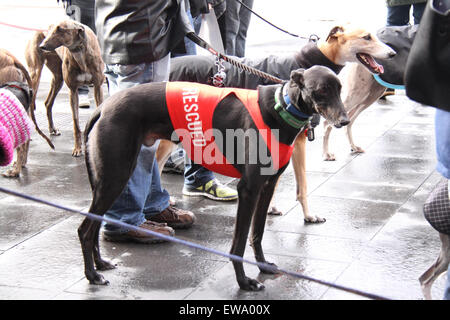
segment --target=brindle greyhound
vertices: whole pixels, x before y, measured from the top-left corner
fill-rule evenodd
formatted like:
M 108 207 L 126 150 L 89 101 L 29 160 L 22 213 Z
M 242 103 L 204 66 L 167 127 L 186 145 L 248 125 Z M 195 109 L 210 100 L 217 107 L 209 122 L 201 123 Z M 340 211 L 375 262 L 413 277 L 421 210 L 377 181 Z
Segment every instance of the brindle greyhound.
M 85 142 L 86 164 L 94 198 L 88 211 L 101 216 L 107 211 L 122 191 L 135 167 L 137 156 L 142 144 L 150 146 L 158 139 L 171 139 L 174 129 L 169 113 L 166 100 L 166 83 L 148 83 L 124 90 L 108 98 L 92 115 L 86 126 L 85 133 Z M 282 85 L 258 86 L 258 103 L 262 118 L 268 127 L 279 130 L 279 141 L 290 147 L 301 129 L 297 129 L 287 124 L 276 110 L 275 94 L 279 88 L 284 87 L 295 110 L 309 116 L 319 113 L 338 127 L 346 125 L 349 121 L 340 97 L 341 85 L 335 73 L 326 67 L 316 66 L 306 70 L 302 69 L 296 70 L 291 73 L 290 81 Z M 234 255 L 243 256 L 250 227 L 252 223 L 251 240 L 257 262 L 266 262 L 261 245 L 264 230 L 267 211 L 278 178 L 286 168 L 287 163 L 270 175 L 262 174 L 261 170 L 264 166 L 259 162 L 238 164 L 234 159 L 227 159 L 240 174 L 241 178 L 237 186 L 239 197 L 236 222 L 231 251 Z M 94 262 L 99 271 L 115 267 L 100 257 L 98 238 L 101 223 L 86 218 L 79 227 L 78 232 L 84 257 L 86 278 L 93 284 L 105 284 L 109 283 L 94 268 Z M 223 133 L 228 129 L 256 129 L 255 123 L 243 104 L 234 94 L 229 94 L 217 104 L 212 120 L 213 128 Z M 261 290 L 264 286 L 257 281 L 246 277 L 242 262 L 233 262 L 239 287 L 245 290 Z M 245 159 L 249 159 L 250 149 L 248 145 L 244 149 Z M 225 149 L 222 154 L 228 154 Z
M 104 66 L 99 45 L 95 33 L 87 26 L 72 20 L 64 20 L 55 25 L 50 26 L 45 37 L 44 32 L 37 32 L 27 44 L 25 55 L 30 72 L 34 90 L 33 102 L 35 101 L 42 71 L 44 64 L 49 68 L 53 76 L 51 88 L 45 103 L 50 135 L 60 135 L 59 130 L 54 126 L 52 114 L 53 105 L 56 97 L 65 82 L 69 89 L 70 104 L 72 112 L 74 137 L 74 147 L 71 155 L 75 157 L 81 156 L 82 150 L 82 135 L 79 125 L 78 94 L 78 87 L 88 83 L 94 85 L 94 94 L 97 107 L 103 100 L 102 85 L 105 79 L 103 71 Z

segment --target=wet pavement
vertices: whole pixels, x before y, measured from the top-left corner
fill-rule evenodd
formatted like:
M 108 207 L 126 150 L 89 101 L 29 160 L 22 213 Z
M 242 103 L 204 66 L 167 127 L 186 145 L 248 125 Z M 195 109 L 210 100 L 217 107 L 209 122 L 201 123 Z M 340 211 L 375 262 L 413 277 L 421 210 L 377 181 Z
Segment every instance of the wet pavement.
M 343 130 L 333 130 L 329 147 L 338 159 L 333 162 L 322 161 L 321 150 L 323 131 L 320 126 L 316 131 L 317 139 L 307 144 L 307 171 L 310 211 L 327 219 L 325 224 L 304 224 L 301 206 L 295 200 L 295 181 L 291 165 L 282 177 L 275 195 L 275 202 L 284 215 L 268 217 L 263 243 L 268 260 L 287 270 L 394 299 L 422 300 L 418 277 L 436 260 L 440 247 L 439 235 L 425 220 L 422 213 L 422 204 L 440 177 L 434 169 L 436 160 L 434 150 L 433 123 L 434 110 L 410 101 L 402 91 L 374 105 L 362 113 L 353 127 L 353 133 L 357 144 L 367 151 L 357 156 L 351 153 Z M 243 299 L 300 300 L 362 299 L 361 297 L 318 284 L 284 275 L 272 276 L 261 275 L 255 266 L 246 266 L 247 275 L 263 282 L 266 289 L 260 292 L 247 292 L 240 290 L 236 282 L 232 265 L 226 258 L 172 243 L 154 245 L 116 244 L 101 240 L 102 255 L 118 265 L 117 269 L 102 273 L 110 282 L 110 286 L 91 286 L 84 277 L 81 251 L 76 231 L 83 217 L 0 193 L 0 299 L 178 299 L 195 300 L 226 299 L 239 300 Z M 57 149 L 53 152 L 40 137 L 34 134 L 30 149 L 28 165 L 19 179 L 0 178 L 0 186 L 77 209 L 87 210 L 91 196 L 83 157 L 75 158 L 70 155 L 73 146 L 72 123 L 66 86 L 57 97 L 54 110 L 55 122 L 62 134 L 51 138 Z M 180 207 L 194 211 L 198 219 L 192 229 L 176 231 L 176 237 L 225 252 L 230 250 L 237 202 L 221 203 L 206 199 L 182 197 L 183 177 L 164 173 L 161 180 Z M 0 1 L 0 21 L 42 28 L 61 13 L 62 9 L 47 1 L 22 1 L 23 7 Z M 260 42 L 255 30 L 251 28 L 248 55 L 294 51 L 299 40 L 269 38 L 268 42 Z M 0 26 L 0 34 L 8 39 L 2 46 L 12 52 L 23 62 L 23 49 L 32 32 Z M 37 118 L 42 130 L 47 127 L 43 104 L 49 88 L 50 75 L 44 74 L 38 95 Z M 434 298 L 441 299 L 446 277 L 440 277 L 431 290 Z M 80 109 L 81 128 L 95 107 L 91 96 L 91 109 Z M 222 182 L 235 186 L 238 180 L 218 176 Z M 310 25 L 324 25 L 320 17 L 315 17 Z M 252 249 L 247 245 L 245 258 L 253 259 Z M 20 14 L 30 19 L 12 19 Z

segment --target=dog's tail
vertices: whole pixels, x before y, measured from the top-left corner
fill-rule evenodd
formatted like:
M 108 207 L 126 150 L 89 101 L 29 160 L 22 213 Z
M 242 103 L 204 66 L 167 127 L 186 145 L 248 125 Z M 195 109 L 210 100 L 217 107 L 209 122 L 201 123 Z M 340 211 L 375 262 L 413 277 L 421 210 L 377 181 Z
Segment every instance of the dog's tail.
M 34 96 L 37 94 L 35 92 L 31 92 L 31 104 L 29 110 L 30 116 L 35 126 L 35 128 L 39 135 L 44 138 L 52 149 L 56 149 L 55 148 L 53 144 L 49 138 L 41 131 L 37 123 L 34 112 L 35 108 L 35 100 Z M 19 61 L 15 60 L 14 63 L 16 68 L 17 68 L 22 71 L 23 74 L 27 82 L 30 89 L 33 88 L 32 83 L 32 81 L 27 70 Z
M 89 152 L 88 143 L 89 134 L 101 115 L 101 106 L 98 106 L 91 115 L 86 124 L 84 132 L 84 139 L 85 157 L 85 161 L 88 174 L 88 177 L 91 185 L 92 187 L 94 182 L 93 180 L 92 171 L 90 161 L 90 156 Z

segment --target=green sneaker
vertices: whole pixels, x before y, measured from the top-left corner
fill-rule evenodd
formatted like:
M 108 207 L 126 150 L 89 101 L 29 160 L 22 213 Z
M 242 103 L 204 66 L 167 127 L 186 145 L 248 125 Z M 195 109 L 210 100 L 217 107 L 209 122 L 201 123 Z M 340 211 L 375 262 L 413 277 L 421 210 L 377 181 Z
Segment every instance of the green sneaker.
M 238 197 L 237 191 L 220 183 L 217 179 L 214 179 L 199 187 L 184 186 L 183 191 L 183 195 L 190 196 L 204 196 L 213 200 L 226 201 L 236 200 Z

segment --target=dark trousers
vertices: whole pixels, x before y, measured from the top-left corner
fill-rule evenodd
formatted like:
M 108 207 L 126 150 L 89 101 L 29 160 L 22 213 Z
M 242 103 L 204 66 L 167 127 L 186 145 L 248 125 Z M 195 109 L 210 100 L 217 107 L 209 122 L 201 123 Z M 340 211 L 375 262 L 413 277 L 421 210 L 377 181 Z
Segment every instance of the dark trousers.
M 416 4 L 408 5 L 403 5 L 388 7 L 387 20 L 387 26 L 400 26 L 409 25 L 410 17 L 410 11 L 413 6 L 413 12 L 414 24 L 419 24 L 425 8 L 426 3 L 420 3 Z

